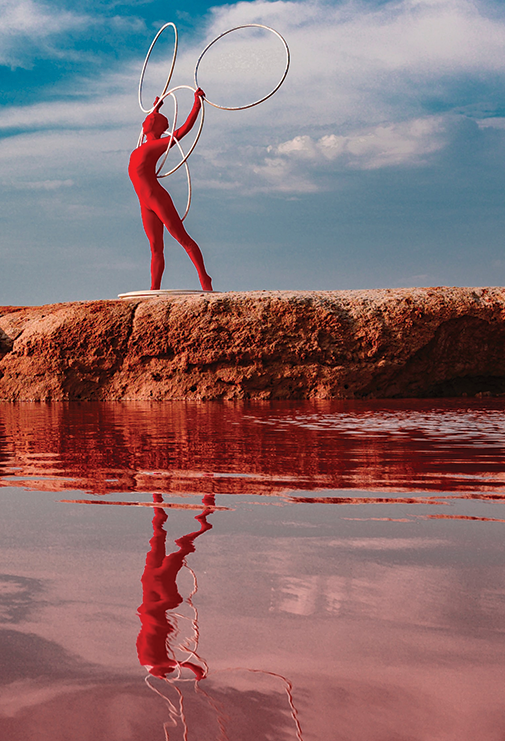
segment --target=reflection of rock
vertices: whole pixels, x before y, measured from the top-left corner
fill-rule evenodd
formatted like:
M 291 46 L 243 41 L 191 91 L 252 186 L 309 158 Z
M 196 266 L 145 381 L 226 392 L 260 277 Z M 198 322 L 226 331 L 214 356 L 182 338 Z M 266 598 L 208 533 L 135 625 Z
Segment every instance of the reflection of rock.
M 12 682 L 32 678 L 49 677 L 53 678 L 69 677 L 97 674 L 96 668 L 76 655 L 72 655 L 61 646 L 54 642 L 34 634 L 1 628 L 0 633 L 0 652 L 2 656 L 2 661 L 0 665 L 0 685 L 6 685 Z
M 32 611 L 36 609 L 38 605 L 34 597 L 39 595 L 43 590 L 43 584 L 41 580 L 27 577 L 9 574 L 0 574 L 0 623 L 4 624 L 16 624 L 28 619 Z
M 426 288 L 358 291 L 233 293 L 140 300 L 83 302 L 34 307 L 0 309 L 0 398 L 11 400 L 174 399 L 201 399 L 376 398 L 487 393 L 505 394 L 505 288 Z
M 133 683 L 118 677 L 113 682 L 81 681 L 66 680 L 62 682 L 39 680 L 35 682 L 17 682 L 3 688 L 0 703 L 0 736 L 3 741 L 25 741 L 30 738 L 57 741 L 109 741 L 114 738 L 135 741 L 164 738 L 162 727 L 167 715 L 166 705 L 139 682 Z
M 0 738 L 4 741 L 26 741 L 30 739 L 57 741 L 109 741 L 113 740 L 132 741 L 160 740 L 180 741 L 183 737 L 180 717 L 171 722 L 166 703 L 158 696 L 148 690 L 142 682 L 132 683 L 118 677 L 114 682 L 72 681 L 59 681 L 18 682 L 3 687 L 0 702 Z M 196 694 L 192 683 L 187 687 L 181 686 L 184 693 L 184 711 L 189 733 L 184 737 L 194 741 L 216 741 L 224 739 L 247 741 L 274 739 L 278 741 L 293 741 L 296 737 L 285 694 L 277 681 L 271 680 L 276 691 L 268 693 L 258 690 L 222 686 L 204 682 L 206 696 L 201 690 Z M 174 688 L 159 684 L 161 693 L 178 707 L 178 698 Z M 224 726 L 224 734 L 218 725 L 220 721 Z

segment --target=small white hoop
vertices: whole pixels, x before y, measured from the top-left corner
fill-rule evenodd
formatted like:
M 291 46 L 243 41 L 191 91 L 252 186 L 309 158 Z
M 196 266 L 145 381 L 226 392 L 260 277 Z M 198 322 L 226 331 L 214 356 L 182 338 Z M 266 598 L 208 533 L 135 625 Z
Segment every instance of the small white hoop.
M 165 163 L 172 144 L 168 147 L 162 163 L 158 168 L 157 173 L 158 178 L 167 177 L 172 174 L 184 164 L 194 150 L 202 132 L 204 121 L 204 102 L 201 98 L 200 119 L 200 124 L 194 141 L 186 155 L 182 150 L 180 143 L 176 140 L 178 144 L 179 148 L 183 155 L 183 159 L 173 168 L 165 174 L 159 174 Z M 162 100 L 169 95 L 173 95 L 179 89 L 189 89 L 195 94 L 196 90 L 190 86 L 186 85 L 180 85 L 163 94 L 161 100 Z M 172 138 L 175 133 L 175 123 L 172 128 Z
M 169 151 L 172 146 L 174 139 L 175 132 L 177 123 L 178 105 L 176 96 L 174 92 L 171 91 L 162 97 L 163 102 L 164 98 L 170 96 L 173 98 L 174 106 L 174 113 L 172 127 L 168 137 L 165 137 L 169 139 L 167 146 L 162 162 L 156 171 L 156 176 L 159 178 L 162 169 L 168 156 Z
M 174 71 L 178 47 L 178 34 L 176 26 L 173 22 L 168 22 L 162 26 L 154 38 L 145 58 L 139 81 L 138 94 L 138 99 L 139 105 L 142 111 L 147 114 L 151 113 L 155 109 L 155 105 L 149 109 L 144 109 L 142 102 L 142 87 L 148 62 L 153 49 L 159 37 L 166 28 L 170 26 L 174 28 L 174 50 L 171 64 L 168 76 L 160 97 L 164 96 L 166 92 Z
M 194 73 L 195 87 L 199 88 L 198 77 L 198 69 L 201 61 L 206 52 L 221 38 L 234 31 L 246 28 L 261 28 L 270 31 L 280 39 L 284 46 L 286 54 L 286 66 L 283 74 L 280 80 L 271 92 L 253 103 L 241 106 L 225 106 L 212 102 L 206 96 L 205 101 L 216 108 L 224 110 L 244 110 L 255 106 L 263 102 L 273 95 L 281 86 L 288 73 L 290 62 L 290 52 L 287 43 L 281 34 L 274 29 L 265 25 L 259 24 L 246 24 L 228 30 L 218 36 L 204 48 L 197 61 Z
M 171 175 L 183 165 L 185 166 L 188 189 L 188 193 L 186 209 L 181 219 L 183 222 L 188 214 L 190 208 L 192 196 L 192 188 L 191 177 L 187 160 L 195 148 L 201 133 L 203 127 L 204 117 L 204 111 L 203 98 L 201 101 L 201 114 L 200 125 L 194 141 L 188 152 L 185 154 L 179 141 L 174 137 L 177 123 L 178 106 L 175 91 L 181 88 L 186 88 L 196 92 L 193 88 L 189 86 L 181 85 L 163 94 L 161 101 L 170 95 L 173 99 L 174 103 L 174 111 L 173 124 L 171 128 L 170 135 L 165 139 L 168 139 L 167 148 L 162 161 L 157 170 L 156 175 L 158 179 Z M 177 144 L 177 146 L 182 156 L 181 161 L 173 168 L 168 172 L 164 174 L 159 174 L 165 163 L 173 143 Z M 143 129 L 141 129 L 137 143 L 137 147 L 142 145 L 144 134 Z
M 158 174 L 165 163 L 171 144 L 169 146 L 162 163 L 158 169 L 157 174 L 158 179 L 162 177 L 166 177 L 174 172 L 183 165 L 185 166 L 187 183 L 188 187 L 188 192 L 186 209 L 183 216 L 181 217 L 181 221 L 184 221 L 188 214 L 191 205 L 192 193 L 192 185 L 190 172 L 187 160 L 196 145 L 198 137 L 189 151 L 186 156 L 178 139 L 174 139 L 173 135 L 176 129 L 172 129 L 171 137 L 175 143 L 177 145 L 182 156 L 180 163 L 169 172 L 163 175 Z
M 181 217 L 181 221 L 184 221 L 189 212 L 191 204 L 192 194 L 192 188 L 191 177 L 189 167 L 187 161 L 188 156 L 189 158 L 190 151 L 178 166 L 179 167 L 184 164 L 186 172 L 187 181 L 188 187 L 188 193 L 186 209 L 183 216 Z M 184 153 L 180 144 L 180 143 L 176 138 L 176 142 L 182 155 L 184 158 Z
M 191 204 L 192 194 L 192 188 L 191 177 L 189 167 L 187 161 L 188 157 L 192 150 L 186 155 L 185 155 L 180 142 L 176 139 L 173 140 L 177 145 L 183 158 L 179 164 L 171 171 L 165 175 L 157 175 L 158 179 L 162 177 L 165 177 L 173 173 L 183 165 L 185 166 L 187 183 L 188 187 L 188 193 L 186 209 L 183 216 L 181 217 L 181 221 L 184 221 L 189 212 Z M 158 170 L 162 167 L 166 159 L 166 154 L 165 158 L 162 164 Z

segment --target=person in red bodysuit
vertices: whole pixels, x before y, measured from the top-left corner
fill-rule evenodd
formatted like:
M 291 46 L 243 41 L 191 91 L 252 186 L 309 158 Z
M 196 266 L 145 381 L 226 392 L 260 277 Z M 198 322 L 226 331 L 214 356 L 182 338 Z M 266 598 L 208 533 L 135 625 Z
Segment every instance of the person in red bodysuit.
M 206 271 L 202 254 L 197 244 L 188 234 L 168 192 L 162 187 L 156 175 L 156 164 L 168 147 L 169 139 L 160 137 L 168 128 L 168 119 L 158 111 L 161 104 L 156 97 L 154 111 L 147 116 L 143 124 L 143 130 L 146 141 L 134 150 L 130 157 L 128 173 L 140 202 L 142 222 L 151 247 L 151 290 L 159 290 L 165 265 L 164 256 L 163 227 L 165 226 L 169 232 L 185 249 L 197 270 L 202 290 L 212 291 L 212 280 Z M 186 135 L 192 128 L 197 118 L 201 105 L 201 98 L 205 95 L 200 88 L 195 93 L 194 105 L 185 123 L 175 131 L 172 144 Z

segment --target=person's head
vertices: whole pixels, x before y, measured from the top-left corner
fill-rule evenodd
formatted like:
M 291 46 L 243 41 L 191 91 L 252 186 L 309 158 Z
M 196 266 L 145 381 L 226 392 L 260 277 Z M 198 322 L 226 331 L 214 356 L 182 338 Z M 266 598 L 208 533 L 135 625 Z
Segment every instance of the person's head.
M 157 111 L 152 111 L 146 118 L 143 123 L 143 133 L 146 135 L 152 133 L 158 138 L 168 129 L 169 125 L 168 119 L 162 114 Z

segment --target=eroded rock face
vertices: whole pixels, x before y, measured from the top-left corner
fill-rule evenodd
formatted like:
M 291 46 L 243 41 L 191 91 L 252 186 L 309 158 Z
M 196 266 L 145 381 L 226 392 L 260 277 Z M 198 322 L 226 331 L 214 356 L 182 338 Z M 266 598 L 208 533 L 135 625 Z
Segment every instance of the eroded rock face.
M 128 300 L 82 302 L 33 307 L 0 307 L 0 400 L 103 400 L 370 398 L 471 395 L 505 395 L 505 288 L 447 288 L 441 287 L 391 290 L 294 292 L 244 292 Z

